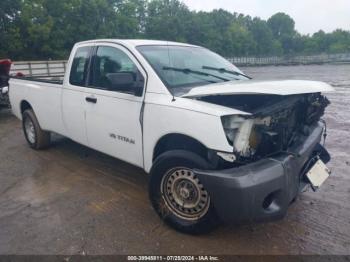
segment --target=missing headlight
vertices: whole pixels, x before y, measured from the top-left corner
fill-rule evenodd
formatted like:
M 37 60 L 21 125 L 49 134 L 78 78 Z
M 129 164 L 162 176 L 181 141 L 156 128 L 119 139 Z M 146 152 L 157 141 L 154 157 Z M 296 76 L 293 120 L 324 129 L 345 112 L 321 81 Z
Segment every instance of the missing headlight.
M 245 120 L 244 118 L 238 116 L 232 115 L 234 116 L 230 115 L 228 116 L 224 116 L 221 118 L 223 127 L 226 135 L 226 137 L 230 145 L 233 145 L 235 138 L 238 132 L 241 125 Z
M 241 157 L 249 157 L 255 153 L 260 144 L 262 139 L 261 134 L 259 127 L 264 126 L 269 126 L 271 123 L 271 117 L 257 118 L 252 118 L 239 116 L 226 116 L 222 117 L 222 121 L 226 136 L 228 141 L 233 147 L 234 153 L 238 153 Z

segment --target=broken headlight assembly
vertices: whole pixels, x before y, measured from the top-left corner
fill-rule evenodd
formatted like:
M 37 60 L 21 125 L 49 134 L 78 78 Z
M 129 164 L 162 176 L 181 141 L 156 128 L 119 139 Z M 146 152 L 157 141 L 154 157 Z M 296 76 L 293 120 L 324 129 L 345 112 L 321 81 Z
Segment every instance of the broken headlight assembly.
M 248 118 L 240 116 L 234 115 L 222 117 L 222 122 L 225 133 L 229 144 L 233 146 L 233 152 L 238 158 L 242 157 L 245 158 L 250 157 L 254 155 L 261 142 L 261 132 L 260 127 L 265 127 L 270 125 L 271 119 L 270 117 L 260 118 Z
M 254 119 L 250 119 L 235 115 L 227 116 L 222 117 L 222 122 L 225 133 L 229 144 L 233 146 L 233 152 L 242 156 L 246 156 L 250 154 L 250 148 L 249 144 L 250 136 L 254 123 Z
M 226 137 L 230 145 L 233 145 L 237 134 L 238 134 L 239 129 L 244 121 L 246 120 L 244 118 L 234 115 L 227 115 L 229 116 L 224 116 L 221 118 L 223 127 L 225 132 Z
M 228 142 L 232 147 L 232 154 L 234 155 L 236 163 L 246 163 L 281 152 L 285 151 L 300 140 L 303 136 L 307 136 L 309 132 L 308 130 L 314 126 L 320 119 L 323 115 L 326 107 L 329 103 L 327 99 L 319 94 L 292 96 L 283 99 L 267 107 L 263 107 L 250 113 L 252 115 L 230 115 L 221 117 L 223 127 Z M 225 155 L 223 159 L 230 157 Z

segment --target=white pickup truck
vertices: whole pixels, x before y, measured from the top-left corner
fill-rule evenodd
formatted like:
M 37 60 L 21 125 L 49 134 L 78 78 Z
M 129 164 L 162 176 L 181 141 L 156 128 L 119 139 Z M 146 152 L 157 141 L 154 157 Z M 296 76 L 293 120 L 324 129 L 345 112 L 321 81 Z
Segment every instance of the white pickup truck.
M 76 44 L 72 50 L 63 81 L 24 77 L 10 78 L 9 93 L 13 113 L 22 120 L 25 139 L 34 150 L 49 147 L 51 131 L 65 136 L 77 142 L 142 168 L 150 175 L 149 194 L 152 205 L 161 218 L 174 228 L 187 233 L 201 233 L 210 230 L 221 222 L 246 223 L 279 219 L 285 215 L 289 205 L 306 185 L 311 185 L 315 189 L 323 183 L 330 174 L 324 163 L 330 161 L 330 156 L 320 143 L 325 130 L 325 123 L 321 118 L 329 101 L 320 93 L 334 91 L 331 86 L 323 82 L 289 80 L 283 81 L 258 81 L 252 80 L 224 58 L 202 47 L 172 42 L 142 40 L 93 40 Z

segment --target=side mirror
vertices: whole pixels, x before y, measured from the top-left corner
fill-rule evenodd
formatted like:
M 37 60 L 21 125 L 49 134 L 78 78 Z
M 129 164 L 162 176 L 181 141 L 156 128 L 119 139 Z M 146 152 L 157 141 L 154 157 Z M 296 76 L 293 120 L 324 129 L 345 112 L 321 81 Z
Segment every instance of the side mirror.
M 122 72 L 118 73 L 110 73 L 106 74 L 106 78 L 108 79 L 108 86 L 110 90 L 115 91 L 126 91 L 131 90 L 135 82 L 134 79 L 133 74 L 128 72 Z
M 136 81 L 134 87 L 134 95 L 140 97 L 143 95 L 144 88 L 145 82 L 144 78 L 140 72 L 137 73 Z
M 136 96 L 142 96 L 144 84 L 144 80 L 142 76 L 137 76 L 135 81 L 134 77 L 134 73 L 128 72 L 119 72 L 117 73 L 110 73 L 106 74 L 106 78 L 108 79 L 108 84 L 109 90 L 113 91 L 117 91 L 124 92 L 132 93 Z

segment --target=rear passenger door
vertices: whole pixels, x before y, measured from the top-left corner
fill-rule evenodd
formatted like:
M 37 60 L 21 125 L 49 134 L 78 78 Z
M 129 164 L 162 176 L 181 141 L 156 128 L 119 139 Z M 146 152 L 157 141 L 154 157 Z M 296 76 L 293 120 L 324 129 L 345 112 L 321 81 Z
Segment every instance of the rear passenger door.
M 139 63 L 128 50 L 123 47 L 116 44 L 104 44 L 96 47 L 91 65 L 90 77 L 88 87 L 91 100 L 87 105 L 86 112 L 86 127 L 89 145 L 95 149 L 143 168 L 142 137 L 142 128 L 140 122 L 140 117 L 143 100 L 143 91 L 146 75 Z M 125 82 L 129 79 L 133 84 Z M 141 92 L 135 93 L 136 88 Z
M 62 115 L 65 126 L 66 133 L 65 135 L 75 141 L 88 146 L 88 141 L 86 131 L 86 109 L 87 103 L 86 99 L 89 95 L 87 87 L 88 74 L 91 55 L 93 50 L 93 46 L 84 46 L 84 45 L 76 48 L 73 52 L 74 56 L 71 60 L 68 66 L 72 70 L 66 74 L 69 74 L 64 83 L 62 93 Z

